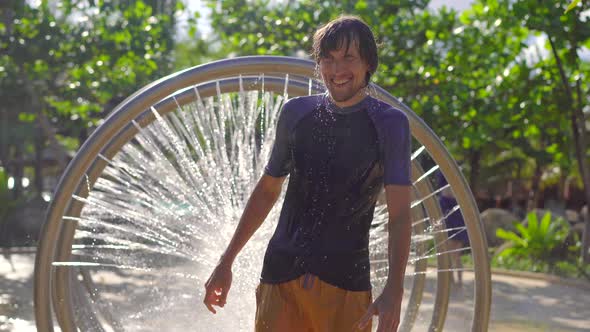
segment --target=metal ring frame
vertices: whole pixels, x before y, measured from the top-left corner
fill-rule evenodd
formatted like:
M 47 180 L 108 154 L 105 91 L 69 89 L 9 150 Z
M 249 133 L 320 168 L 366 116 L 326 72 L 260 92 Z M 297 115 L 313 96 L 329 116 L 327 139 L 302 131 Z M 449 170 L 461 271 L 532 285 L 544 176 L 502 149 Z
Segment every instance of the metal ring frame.
M 121 103 L 83 145 L 67 168 L 58 185 L 48 211 L 37 252 L 35 269 L 34 295 L 36 322 L 39 331 L 53 331 L 52 314 L 56 316 L 62 331 L 77 331 L 72 305 L 71 270 L 67 267 L 52 267 L 52 261 L 65 261 L 69 259 L 76 226 L 75 222 L 62 223 L 63 215 L 76 216 L 82 212 L 83 204 L 72 199 L 73 194 L 86 198 L 90 189 L 106 165 L 105 161 L 97 157 L 99 153 L 109 157 L 114 156 L 119 149 L 137 133 L 137 129 L 130 124 L 134 119 L 143 127 L 155 120 L 148 108 L 156 104 L 159 111 L 166 114 L 177 106 L 165 97 L 175 94 L 181 106 L 184 94 L 178 90 L 198 85 L 200 94 L 204 97 L 215 94 L 218 88 L 223 92 L 237 91 L 244 80 L 243 75 L 264 75 L 264 89 L 269 91 L 286 92 L 290 95 L 304 95 L 319 88 L 312 82 L 315 72 L 315 64 L 311 61 L 297 58 L 272 56 L 252 56 L 222 60 L 195 67 L 167 76 L 144 87 Z M 491 301 L 491 281 L 487 245 L 476 204 L 465 180 L 455 162 L 436 135 L 414 112 L 380 87 L 374 86 L 378 98 L 393 105 L 405 112 L 409 119 L 412 135 L 426 148 L 448 181 L 461 208 L 471 244 L 475 277 L 474 312 L 471 331 L 487 331 Z M 441 254 L 437 260 L 438 268 L 443 271 L 438 272 L 435 308 L 429 330 L 438 331 L 443 329 L 448 304 L 450 276 L 448 271 L 449 261 Z M 424 277 L 416 277 L 410 297 L 411 308 L 407 310 L 401 328 L 411 328 L 416 317 L 424 284 Z M 429 198 L 424 203 L 426 213 L 432 220 L 443 215 L 435 199 Z M 422 180 L 414 189 L 422 196 L 433 191 L 429 184 Z M 414 180 L 425 172 L 413 161 L 413 174 Z M 257 79 L 246 80 L 248 85 L 261 84 Z M 426 266 L 416 264 L 416 271 L 425 270 Z M 289 83 L 285 83 L 286 75 Z

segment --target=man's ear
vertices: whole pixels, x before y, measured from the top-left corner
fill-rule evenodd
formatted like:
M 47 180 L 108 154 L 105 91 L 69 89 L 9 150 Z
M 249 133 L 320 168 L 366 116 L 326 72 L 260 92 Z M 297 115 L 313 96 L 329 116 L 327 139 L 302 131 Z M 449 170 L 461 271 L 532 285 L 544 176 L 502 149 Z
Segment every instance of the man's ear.
M 368 85 L 370 81 L 370 79 L 373 73 L 372 74 L 371 70 L 369 70 L 366 72 L 365 79 L 365 83 Z

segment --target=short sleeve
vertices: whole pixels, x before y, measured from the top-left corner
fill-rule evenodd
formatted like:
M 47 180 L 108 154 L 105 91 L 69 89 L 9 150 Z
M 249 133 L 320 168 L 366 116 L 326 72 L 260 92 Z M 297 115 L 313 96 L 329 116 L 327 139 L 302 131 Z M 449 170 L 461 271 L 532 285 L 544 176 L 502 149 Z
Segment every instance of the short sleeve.
M 265 174 L 275 177 L 282 177 L 288 175 L 290 170 L 291 162 L 290 144 L 289 139 L 292 126 L 289 122 L 290 117 L 288 113 L 290 112 L 289 102 L 286 102 L 281 109 L 277 123 L 275 139 L 269 160 L 265 168 Z
M 411 185 L 411 135 L 408 118 L 402 111 L 393 108 L 386 120 L 386 124 L 383 129 L 383 147 L 384 169 L 384 185 L 392 184 L 399 185 Z

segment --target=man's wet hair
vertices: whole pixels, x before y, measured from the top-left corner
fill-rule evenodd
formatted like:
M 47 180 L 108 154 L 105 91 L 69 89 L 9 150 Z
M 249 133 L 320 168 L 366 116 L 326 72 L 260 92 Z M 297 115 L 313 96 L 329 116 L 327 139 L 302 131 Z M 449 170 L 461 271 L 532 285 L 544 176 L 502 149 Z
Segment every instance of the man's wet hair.
M 368 64 L 369 68 L 366 78 L 367 85 L 372 75 L 377 70 L 378 62 L 377 45 L 373 34 L 369 26 L 359 17 L 346 15 L 333 20 L 316 30 L 313 37 L 312 55 L 317 65 L 319 65 L 321 59 L 329 55 L 330 52 L 344 47 L 348 51 L 349 47 L 356 42 L 358 45 L 360 57 Z

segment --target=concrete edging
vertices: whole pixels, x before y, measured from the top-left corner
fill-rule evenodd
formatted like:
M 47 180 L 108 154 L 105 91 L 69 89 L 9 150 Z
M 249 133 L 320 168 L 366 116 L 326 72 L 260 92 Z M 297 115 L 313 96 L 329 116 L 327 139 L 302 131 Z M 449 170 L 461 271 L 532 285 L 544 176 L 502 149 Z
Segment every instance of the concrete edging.
M 492 276 L 495 274 L 516 277 L 526 279 L 534 279 L 563 285 L 567 286 L 574 287 L 590 291 L 590 282 L 582 279 L 575 279 L 557 276 L 544 273 L 523 271 L 510 270 L 499 268 L 491 268 Z
M 532 279 L 544 281 L 551 283 L 563 285 L 577 288 L 590 291 L 590 282 L 582 279 L 577 279 L 562 277 L 557 276 L 544 273 L 536 272 L 523 271 L 511 270 L 500 268 L 491 268 L 492 280 L 494 275 L 502 275 L 520 278 L 525 279 Z M 430 263 L 428 265 L 429 268 L 437 268 L 437 266 Z

